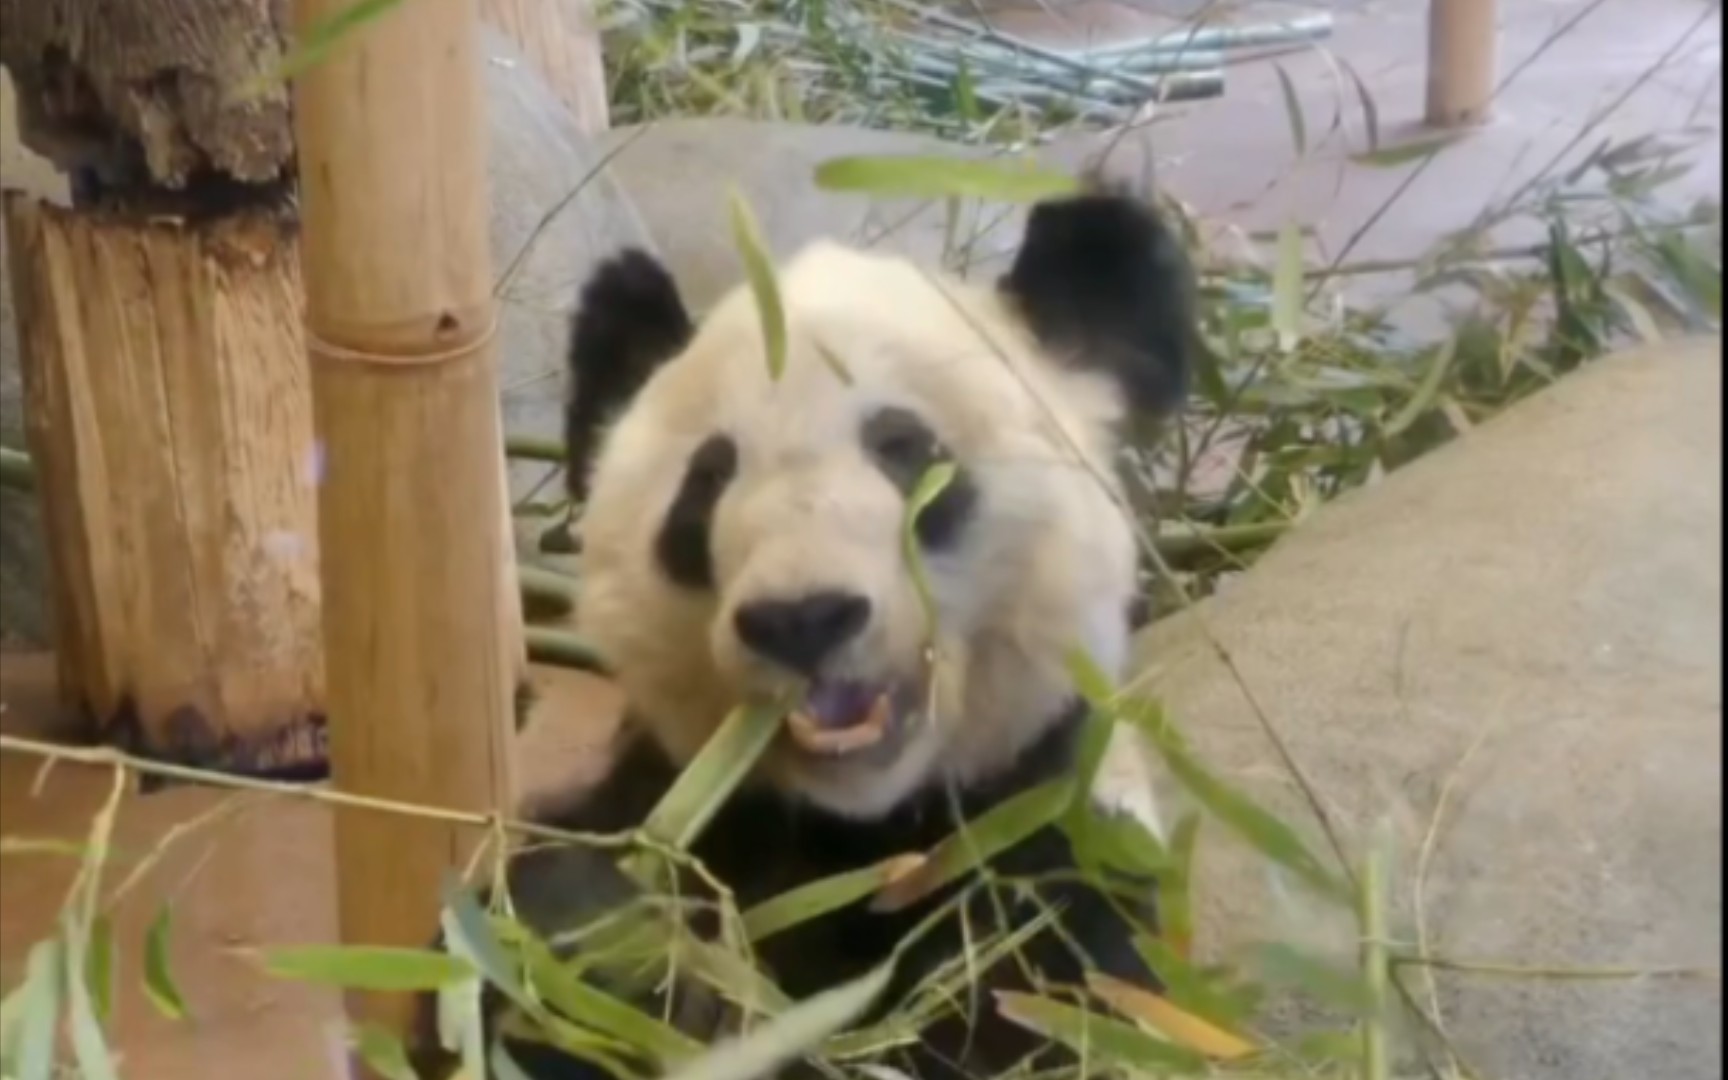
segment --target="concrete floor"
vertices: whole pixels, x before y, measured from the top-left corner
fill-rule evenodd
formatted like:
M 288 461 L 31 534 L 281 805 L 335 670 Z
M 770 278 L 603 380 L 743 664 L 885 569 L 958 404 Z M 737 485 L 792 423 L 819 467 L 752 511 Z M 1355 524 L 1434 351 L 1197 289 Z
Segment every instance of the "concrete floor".
M 328 813 L 306 803 L 257 805 L 221 831 L 184 838 L 144 881 L 116 916 L 123 952 L 115 1034 L 125 1053 L 123 1075 L 133 1078 L 300 1080 L 337 1075 L 337 1003 L 329 996 L 263 980 L 231 954 L 235 945 L 333 940 L 335 927 Z M 1347 59 L 1374 92 L 1383 143 L 1407 137 L 1416 130 L 1422 107 L 1426 4 L 1355 1 L 1330 5 L 1340 22 L 1326 48 L 1281 57 L 1299 92 L 1313 138 L 1298 161 L 1273 65 L 1260 60 L 1231 69 L 1227 98 L 1173 111 L 1157 132 L 1162 181 L 1205 213 L 1247 232 L 1273 229 L 1291 215 L 1314 227 L 1319 253 L 1333 253 L 1380 208 L 1409 169 L 1368 169 L 1348 159 L 1365 144 L 1353 91 L 1335 76 L 1328 56 Z M 1670 48 L 1702 14 L 1712 11 L 1675 60 L 1597 128 L 1618 138 L 1699 123 L 1714 131 L 1696 157 L 1703 164 L 1675 195 L 1720 197 L 1720 8 L 1703 0 L 1609 0 L 1510 83 L 1495 122 L 1443 153 L 1358 245 L 1352 259 L 1408 258 L 1536 171 L 1600 109 Z M 551 675 L 542 715 L 553 717 L 522 748 L 530 788 L 564 783 L 593 766 L 592 746 L 619 707 L 614 693 L 591 680 Z M 10 756 L 0 761 L 0 832 L 9 837 L 80 836 L 107 786 L 107 777 L 86 769 L 59 767 L 35 790 L 35 763 Z M 9 855 L 0 866 L 0 980 L 13 984 L 29 944 L 48 931 L 69 880 L 70 860 Z M 191 1024 L 169 1025 L 155 1018 L 138 990 L 138 936 L 158 904 L 176 896 L 175 965 L 194 1009 Z M 210 810 L 217 798 L 206 792 L 176 791 L 128 801 L 120 816 L 118 846 L 125 851 L 149 851 L 174 824 Z M 43 659 L 7 654 L 0 665 L 1 726 L 14 733 L 51 725 L 53 712 Z M 1584 0 L 1502 0 L 1502 72 L 1509 72 L 1537 50 L 1556 25 L 1584 7 Z M 1190 0 L 1147 0 L 1143 6 L 1063 5 L 1067 32 L 1085 34 L 1088 26 L 1153 27 L 1157 10 L 1181 12 Z M 1004 13 L 1018 29 L 1052 36 L 1062 29 L 1045 10 Z M 1362 280 L 1361 290 L 1387 290 L 1387 281 Z M 1341 130 L 1328 133 L 1335 109 L 1343 115 Z
M 1507 197 L 1543 169 L 1559 173 L 1605 140 L 1699 129 L 1695 171 L 1661 193 L 1681 206 L 1721 193 L 1721 7 L 1710 0 L 1501 0 L 1499 71 L 1504 84 L 1493 121 L 1443 150 L 1378 221 L 1366 229 L 1347 259 L 1352 262 L 1409 259 Z M 1229 66 L 1223 98 L 1172 108 L 1154 124 L 1150 140 L 1159 163 L 1159 181 L 1216 225 L 1250 234 L 1272 233 L 1290 217 L 1313 230 L 1311 259 L 1330 259 L 1388 202 L 1415 166 L 1371 167 L 1350 160 L 1368 148 L 1362 107 L 1342 64 L 1356 72 L 1372 93 L 1382 148 L 1433 136 L 1422 124 L 1426 79 L 1427 5 L 1413 0 L 1352 0 L 1343 4 L 1234 3 L 1233 21 L 1258 23 L 1329 8 L 1335 17 L 1335 33 L 1318 47 L 1246 58 Z M 1193 7 L 1189 0 L 1095 0 L 1079 3 L 1016 0 L 996 16 L 1003 28 L 1043 41 L 1076 44 L 1168 30 L 1176 24 L 1158 11 Z M 1296 153 L 1277 67 L 1287 71 L 1301 104 L 1309 137 L 1305 154 Z M 1364 278 L 1361 287 L 1383 297 L 1398 281 Z M 1591 131 L 1555 168 L 1549 164 L 1587 126 Z M 1645 74 L 1682 38 L 1686 44 L 1652 77 Z M 1531 234 L 1501 231 L 1497 243 L 1524 244 Z M 1613 100 L 1642 79 L 1644 84 L 1613 109 Z

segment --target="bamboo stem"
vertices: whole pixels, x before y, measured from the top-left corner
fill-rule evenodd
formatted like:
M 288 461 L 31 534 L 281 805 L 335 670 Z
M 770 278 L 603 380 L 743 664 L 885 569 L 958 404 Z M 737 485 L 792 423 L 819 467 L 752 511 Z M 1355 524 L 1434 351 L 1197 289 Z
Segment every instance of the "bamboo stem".
M 523 661 L 504 479 L 487 222 L 486 150 L 475 0 L 420 0 L 377 17 L 298 80 L 295 102 L 304 232 L 303 256 L 315 415 L 327 465 L 319 506 L 333 781 L 346 792 L 401 801 L 437 802 L 484 814 L 504 814 L 514 802 L 510 743 L 514 682 Z M 346 942 L 422 946 L 436 931 L 441 884 L 485 835 L 442 823 L 339 813 L 336 824 L 340 924 Z M 406 1034 L 414 1012 L 410 996 L 355 994 L 350 1015 Z M 296 0 L 296 26 L 302 30 L 347 7 L 349 0 Z

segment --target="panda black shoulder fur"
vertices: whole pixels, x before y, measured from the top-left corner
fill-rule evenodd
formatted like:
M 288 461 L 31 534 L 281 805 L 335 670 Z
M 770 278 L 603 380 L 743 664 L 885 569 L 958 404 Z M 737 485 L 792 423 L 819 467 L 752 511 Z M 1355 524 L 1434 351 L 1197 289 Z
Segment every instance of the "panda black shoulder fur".
M 1070 768 L 1082 714 L 1065 661 L 1076 646 L 1114 675 L 1126 660 L 1138 557 L 1113 470 L 1121 429 L 1131 414 L 1172 411 L 1182 399 L 1195 340 L 1191 272 L 1177 241 L 1144 201 L 1098 188 L 1033 207 L 1013 268 L 992 288 L 960 283 L 891 256 L 818 243 L 777 272 L 789 332 L 783 373 L 770 377 L 755 299 L 741 286 L 695 325 L 664 268 L 639 251 L 605 263 L 585 287 L 571 345 L 575 393 L 568 423 L 574 491 L 585 496 L 580 630 L 608 657 L 630 705 L 609 775 L 548 822 L 574 831 L 618 831 L 636 826 L 735 704 L 797 692 L 805 702 L 752 777 L 707 826 L 694 852 L 744 907 L 817 879 L 931 847 L 993 806 Z M 1134 911 L 1062 874 L 1076 868 L 1064 835 L 1051 828 L 996 858 L 993 869 L 1012 878 L 1056 877 L 1039 891 L 1061 912 L 1062 931 L 1039 934 L 1020 954 L 1054 984 L 1079 982 L 1078 947 L 1094 968 L 1142 985 L 1154 982 L 1131 943 L 1152 921 L 1150 889 Z M 870 970 L 947 895 L 889 915 L 862 903 L 764 940 L 758 954 L 777 983 L 795 1001 Z M 596 853 L 564 848 L 519 856 L 510 875 L 517 914 L 545 934 L 566 931 L 629 892 L 618 872 Z M 1045 1044 L 997 1017 L 982 993 L 974 1016 L 931 1029 L 901 1063 L 913 1076 L 992 1076 Z M 917 532 L 936 613 L 933 670 L 924 609 L 905 560 L 901 531 L 911 486 L 938 460 L 955 465 L 954 479 L 919 517 Z M 963 929 L 952 919 L 903 956 L 881 1010 L 960 949 Z M 513 1057 L 536 1080 L 604 1076 L 594 1067 L 534 1045 L 513 1044 Z M 984 900 L 969 914 L 971 934 L 990 934 L 1003 910 Z M 1012 959 L 987 976 L 995 989 L 1022 978 Z M 1013 899 L 1006 914 L 1017 926 L 1044 908 Z

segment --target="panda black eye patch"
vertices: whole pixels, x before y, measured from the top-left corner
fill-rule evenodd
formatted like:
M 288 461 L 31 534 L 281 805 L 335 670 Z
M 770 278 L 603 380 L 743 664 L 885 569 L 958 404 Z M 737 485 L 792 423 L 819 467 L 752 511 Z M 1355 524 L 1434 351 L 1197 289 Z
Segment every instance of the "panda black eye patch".
M 737 446 L 731 438 L 719 434 L 708 437 L 691 455 L 681 484 L 667 512 L 655 541 L 655 556 L 662 570 L 673 583 L 689 589 L 711 589 L 714 582 L 710 534 L 714 510 L 736 471 L 738 459 Z
M 952 460 L 952 456 L 929 426 L 913 412 L 905 408 L 889 406 L 878 410 L 865 421 L 860 435 L 865 448 L 876 465 L 903 495 L 910 496 L 927 470 L 937 463 Z M 957 470 L 952 481 L 919 515 L 916 527 L 920 543 L 929 550 L 940 550 L 955 543 L 975 508 L 978 494 L 976 487 L 964 470 Z

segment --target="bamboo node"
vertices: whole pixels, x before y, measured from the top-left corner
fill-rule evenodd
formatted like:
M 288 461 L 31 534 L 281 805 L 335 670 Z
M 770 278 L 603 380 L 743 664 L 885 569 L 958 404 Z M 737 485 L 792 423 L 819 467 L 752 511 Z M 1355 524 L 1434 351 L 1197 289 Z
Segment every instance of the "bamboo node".
M 499 320 L 494 312 L 489 315 L 486 324 L 478 334 L 464 338 L 450 347 L 428 352 L 408 353 L 392 353 L 353 348 L 324 340 L 310 327 L 306 327 L 305 334 L 308 351 L 316 358 L 358 364 L 392 367 L 437 365 L 467 358 L 489 347 L 497 332 Z M 457 324 L 455 318 L 447 314 L 441 318 L 438 328 L 441 337 Z

